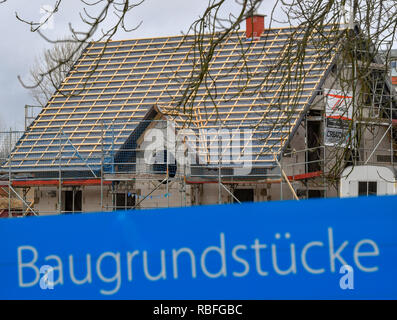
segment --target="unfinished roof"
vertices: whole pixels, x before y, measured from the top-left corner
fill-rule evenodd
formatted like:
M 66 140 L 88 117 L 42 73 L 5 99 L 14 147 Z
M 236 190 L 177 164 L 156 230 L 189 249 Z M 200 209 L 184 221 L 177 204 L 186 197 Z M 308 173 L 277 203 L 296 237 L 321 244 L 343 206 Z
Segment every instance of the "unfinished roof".
M 57 170 L 60 162 L 64 170 L 99 169 L 102 149 L 111 156 L 123 145 L 134 129 L 153 105 L 170 106 L 176 104 L 186 86 L 193 64 L 192 37 L 172 37 L 118 41 L 90 44 L 61 85 L 15 146 L 11 158 L 12 171 L 44 171 Z M 313 98 L 333 60 L 336 50 L 328 50 L 332 45 L 332 41 L 324 48 L 320 58 L 318 49 L 307 49 L 305 57 L 300 66 L 299 75 L 296 81 L 287 80 L 282 68 L 296 68 L 285 61 L 277 68 L 281 56 L 285 56 L 286 46 L 296 28 L 279 28 L 265 31 L 261 38 L 253 42 L 245 38 L 242 32 L 230 35 L 216 51 L 209 68 L 216 85 L 216 94 L 212 84 L 213 97 L 209 97 L 203 84 L 199 89 L 191 110 L 192 120 L 197 128 L 254 129 L 252 152 L 253 165 L 266 167 L 274 165 L 274 154 L 279 154 Z M 312 34 L 312 40 L 322 37 L 332 38 L 336 32 L 330 28 L 328 33 Z M 252 76 L 246 88 L 240 92 L 247 68 Z M 299 37 L 295 33 L 289 54 L 294 54 Z M 175 121 L 181 126 L 187 123 L 185 117 L 176 117 Z M 241 49 L 246 49 L 245 60 L 241 60 Z

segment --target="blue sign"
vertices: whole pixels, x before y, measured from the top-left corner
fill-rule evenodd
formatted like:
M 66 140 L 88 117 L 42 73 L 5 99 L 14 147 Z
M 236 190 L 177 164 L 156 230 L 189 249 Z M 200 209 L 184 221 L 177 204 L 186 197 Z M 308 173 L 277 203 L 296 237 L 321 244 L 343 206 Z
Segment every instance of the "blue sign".
M 369 197 L 367 198 L 272 202 L 235 205 L 209 206 L 156 210 L 148 210 L 40 217 L 5 219 L 0 220 L 0 299 L 377 299 L 397 299 L 397 211 L 397 197 Z

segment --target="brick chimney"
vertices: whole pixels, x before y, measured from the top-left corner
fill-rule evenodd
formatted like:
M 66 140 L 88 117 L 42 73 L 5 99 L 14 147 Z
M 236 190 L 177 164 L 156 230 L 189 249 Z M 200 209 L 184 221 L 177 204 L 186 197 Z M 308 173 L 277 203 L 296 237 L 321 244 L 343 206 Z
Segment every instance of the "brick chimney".
M 259 39 L 262 34 L 264 31 L 264 19 L 265 15 L 257 14 L 258 13 L 253 13 L 252 15 L 246 18 L 246 38 L 249 39 L 253 38 L 254 39 Z

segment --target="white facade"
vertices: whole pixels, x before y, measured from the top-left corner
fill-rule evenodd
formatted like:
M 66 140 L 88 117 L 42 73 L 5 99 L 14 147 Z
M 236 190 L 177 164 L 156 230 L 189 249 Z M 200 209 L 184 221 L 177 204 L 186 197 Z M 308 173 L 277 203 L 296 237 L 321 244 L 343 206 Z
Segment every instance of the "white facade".
M 397 188 L 396 173 L 393 168 L 378 166 L 365 166 L 347 167 L 343 172 L 340 181 L 340 197 L 356 197 L 360 195 L 364 195 L 366 189 L 367 191 L 367 195 L 371 195 L 373 191 L 377 195 L 393 195 L 397 194 Z M 361 194 L 359 193 L 361 188 Z

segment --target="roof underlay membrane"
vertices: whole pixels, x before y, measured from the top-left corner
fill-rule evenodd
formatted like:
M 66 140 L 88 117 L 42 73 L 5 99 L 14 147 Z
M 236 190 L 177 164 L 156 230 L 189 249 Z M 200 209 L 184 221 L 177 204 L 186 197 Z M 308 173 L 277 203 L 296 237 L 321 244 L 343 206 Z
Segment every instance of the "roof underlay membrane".
M 103 152 L 111 156 L 122 146 L 149 110 L 156 104 L 164 111 L 178 105 L 191 78 L 194 62 L 198 63 L 193 37 L 173 37 L 93 43 L 89 45 L 59 88 L 16 144 L 11 156 L 12 171 L 30 172 L 35 171 L 56 171 L 61 164 L 63 170 L 98 170 Z M 241 130 L 252 130 L 251 158 L 253 166 L 270 167 L 274 165 L 274 155 L 279 155 L 314 95 L 331 64 L 336 53 L 331 40 L 325 46 L 322 38 L 332 39 L 336 33 L 331 27 L 325 34 L 312 34 L 304 56 L 298 65 L 290 63 L 297 54 L 298 43 L 304 36 L 294 28 L 267 29 L 259 40 L 246 40 L 243 32 L 232 34 L 216 49 L 209 65 L 210 75 L 206 83 L 202 83 L 198 89 L 196 97 L 180 116 L 175 108 L 172 118 L 178 128 L 191 125 L 196 129 L 212 129 Z M 204 43 L 211 41 L 205 37 Z M 244 58 L 240 55 L 244 49 Z M 315 47 L 321 44 L 321 49 Z

